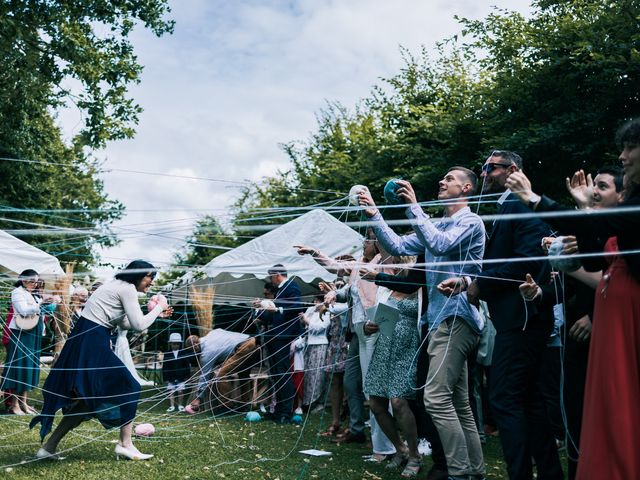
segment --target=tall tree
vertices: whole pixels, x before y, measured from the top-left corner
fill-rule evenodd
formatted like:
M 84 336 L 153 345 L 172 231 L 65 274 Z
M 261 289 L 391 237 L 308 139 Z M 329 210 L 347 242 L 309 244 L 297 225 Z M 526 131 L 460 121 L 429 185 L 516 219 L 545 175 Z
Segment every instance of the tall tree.
M 0 185 L 0 208 L 3 212 L 0 228 L 13 229 L 18 225 L 51 225 L 88 230 L 88 232 L 71 232 L 24 237 L 30 242 L 68 261 L 78 261 L 80 269 L 95 262 L 95 245 L 112 245 L 116 240 L 108 225 L 123 214 L 123 205 L 108 198 L 97 175 L 100 168 L 87 152 L 104 146 L 107 141 L 131 137 L 141 108 L 126 94 L 128 86 L 139 81 L 142 67 L 137 60 L 129 36 L 136 24 L 141 24 L 159 36 L 172 31 L 173 22 L 164 19 L 169 10 L 166 0 L 137 1 L 81 0 L 70 2 L 50 2 L 42 0 L 8 0 L 0 3 L 0 173 L 4 181 Z M 81 132 L 67 144 L 54 120 L 57 112 L 68 104 L 79 110 L 84 122 Z
M 291 169 L 248 188 L 237 207 L 248 213 L 237 221 L 246 226 L 252 208 L 317 203 L 337 198 L 330 191 L 347 192 L 352 184 L 363 183 L 369 185 L 378 200 L 382 200 L 382 187 L 388 178 L 400 175 L 413 182 L 420 198 L 434 199 L 438 180 L 446 168 L 455 164 L 477 169 L 491 149 L 513 149 L 525 158 L 525 169 L 540 190 L 557 192 L 562 187 L 564 178 L 578 168 L 592 169 L 616 160 L 613 132 L 624 119 L 640 114 L 640 98 L 637 87 L 640 77 L 640 4 L 637 0 L 541 0 L 534 2 L 532 15 L 526 18 L 516 13 L 497 10 L 484 19 L 476 21 L 461 19 L 462 32 L 442 42 L 432 59 L 423 51 L 416 58 L 405 51 L 405 68 L 378 88 L 352 112 L 336 105 L 320 113 L 318 130 L 303 144 L 287 144 L 285 150 L 292 160 Z M 292 189 L 289 196 L 282 188 Z

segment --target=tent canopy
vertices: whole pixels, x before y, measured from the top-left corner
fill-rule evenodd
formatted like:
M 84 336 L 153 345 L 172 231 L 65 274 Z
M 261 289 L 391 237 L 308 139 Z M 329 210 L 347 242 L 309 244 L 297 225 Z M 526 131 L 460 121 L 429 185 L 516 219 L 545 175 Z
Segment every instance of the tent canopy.
M 0 269 L 4 275 L 16 277 L 23 271 L 27 269 L 34 269 L 41 275 L 63 275 L 65 272 L 61 267 L 57 258 L 5 232 L 0 230 Z
M 363 237 L 354 230 L 324 211 L 317 208 L 246 243 L 217 257 L 202 268 L 207 278 L 196 281 L 196 285 L 212 285 L 216 287 L 216 303 L 241 303 L 241 298 L 262 297 L 262 288 L 269 269 L 276 264 L 284 265 L 290 276 L 296 278 L 304 293 L 310 290 L 300 283 L 310 284 L 320 281 L 333 281 L 337 276 L 319 265 L 309 255 L 299 256 L 293 245 L 307 245 L 318 249 L 331 257 L 348 254 L 358 257 L 362 249 Z M 195 277 L 191 272 L 180 279 L 180 284 L 191 283 Z M 183 286 L 181 295 L 175 290 L 172 295 L 176 300 L 185 294 Z

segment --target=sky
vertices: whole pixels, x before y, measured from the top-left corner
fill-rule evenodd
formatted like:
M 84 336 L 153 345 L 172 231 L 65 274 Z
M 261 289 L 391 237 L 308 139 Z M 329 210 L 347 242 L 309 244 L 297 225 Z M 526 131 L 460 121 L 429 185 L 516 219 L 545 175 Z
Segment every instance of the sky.
M 201 178 L 197 179 L 166 177 L 110 171 L 102 175 L 107 194 L 125 204 L 128 213 L 114 225 L 123 241 L 119 246 L 100 251 L 103 261 L 119 266 L 139 257 L 164 266 L 184 243 L 199 215 L 212 214 L 223 220 L 246 180 L 256 181 L 290 165 L 279 144 L 308 139 L 316 127 L 316 114 L 331 101 L 351 109 L 371 92 L 373 86 L 398 73 L 403 65 L 400 46 L 418 54 L 422 45 L 433 51 L 436 42 L 459 32 L 460 27 L 454 17 L 483 18 L 494 7 L 529 12 L 527 0 L 344 0 L 258 1 L 186 0 L 169 1 L 176 24 L 174 34 L 158 38 L 140 27 L 131 37 L 140 63 L 144 66 L 141 83 L 130 88 L 130 93 L 143 108 L 135 139 L 113 142 L 93 155 L 104 161 L 104 169 L 125 169 Z M 69 137 L 80 129 L 81 116 L 71 108 L 60 115 L 62 127 Z

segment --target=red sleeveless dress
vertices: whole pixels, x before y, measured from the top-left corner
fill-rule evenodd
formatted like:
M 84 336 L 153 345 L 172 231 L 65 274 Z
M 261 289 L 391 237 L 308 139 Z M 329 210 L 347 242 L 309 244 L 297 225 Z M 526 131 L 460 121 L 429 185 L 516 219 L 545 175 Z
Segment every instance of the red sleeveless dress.
M 640 283 L 632 276 L 622 256 L 608 256 L 609 267 L 597 288 L 586 384 L 579 458 L 577 480 L 621 480 L 640 479 Z M 604 252 L 618 252 L 616 237 L 611 237 L 607 243 Z

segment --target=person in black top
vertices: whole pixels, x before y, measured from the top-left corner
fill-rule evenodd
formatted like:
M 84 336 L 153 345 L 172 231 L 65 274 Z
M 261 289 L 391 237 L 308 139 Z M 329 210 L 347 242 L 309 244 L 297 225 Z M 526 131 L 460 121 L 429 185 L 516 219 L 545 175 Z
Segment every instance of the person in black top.
M 163 381 L 167 384 L 168 396 L 170 405 L 166 412 L 170 413 L 176 411 L 176 404 L 179 411 L 182 412 L 185 408 L 183 404 L 185 389 L 185 382 L 191 377 L 191 367 L 188 352 L 182 348 L 182 339 L 180 333 L 171 333 L 169 339 L 170 351 L 164 353 L 162 368 Z

